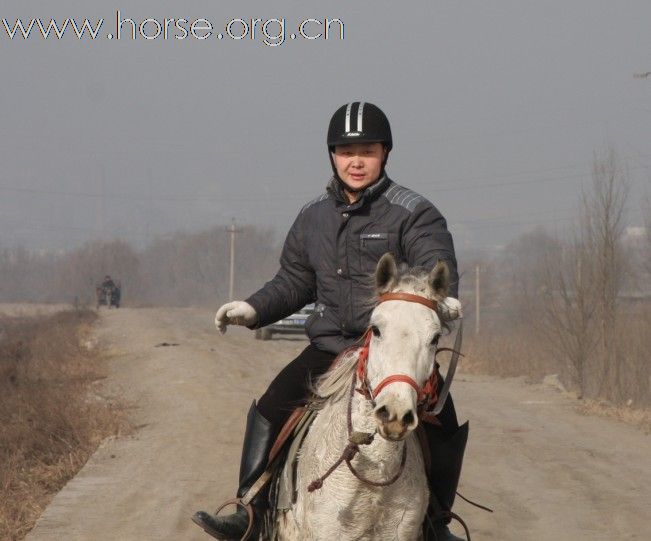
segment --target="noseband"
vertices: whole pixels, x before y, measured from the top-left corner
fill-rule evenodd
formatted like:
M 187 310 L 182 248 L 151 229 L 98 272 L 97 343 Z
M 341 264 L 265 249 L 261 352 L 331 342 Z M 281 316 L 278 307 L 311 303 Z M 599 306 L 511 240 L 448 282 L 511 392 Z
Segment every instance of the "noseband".
M 412 377 L 402 374 L 396 374 L 388 376 L 379 383 L 375 389 L 370 388 L 367 375 L 367 363 L 372 332 L 370 327 L 363 336 L 364 342 L 358 358 L 356 374 L 361 386 L 357 390 L 372 402 L 382 390 L 391 383 L 407 383 L 416 391 L 419 413 L 427 411 L 429 405 L 437 401 L 438 374 L 435 365 L 428 379 L 421 388 Z M 438 302 L 418 295 L 401 292 L 396 293 L 386 293 L 380 296 L 378 304 L 386 301 L 397 300 L 417 303 L 427 307 L 438 314 Z

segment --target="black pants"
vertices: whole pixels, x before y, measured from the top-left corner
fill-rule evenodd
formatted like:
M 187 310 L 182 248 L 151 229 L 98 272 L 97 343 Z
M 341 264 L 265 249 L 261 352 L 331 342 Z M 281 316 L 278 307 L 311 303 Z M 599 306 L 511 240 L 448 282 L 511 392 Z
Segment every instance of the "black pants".
M 297 407 L 305 404 L 310 392 L 310 384 L 327 371 L 336 357 L 333 353 L 322 351 L 310 344 L 297 358 L 292 361 L 279 373 L 259 400 L 257 406 L 260 413 L 273 424 L 275 431 L 279 432 L 293 410 Z M 447 434 L 454 434 L 459 427 L 452 399 L 449 395 L 444 407 L 438 417 L 442 425 L 441 429 L 428 424 L 428 431 L 441 431 Z M 439 391 L 442 385 L 442 379 L 439 373 Z
M 314 383 L 316 379 L 327 371 L 336 357 L 333 353 L 322 351 L 310 344 L 299 356 L 292 361 L 276 376 L 260 399 L 257 404 L 259 412 L 274 425 L 276 432 L 280 430 L 291 413 L 295 408 L 305 404 L 310 393 L 310 384 Z

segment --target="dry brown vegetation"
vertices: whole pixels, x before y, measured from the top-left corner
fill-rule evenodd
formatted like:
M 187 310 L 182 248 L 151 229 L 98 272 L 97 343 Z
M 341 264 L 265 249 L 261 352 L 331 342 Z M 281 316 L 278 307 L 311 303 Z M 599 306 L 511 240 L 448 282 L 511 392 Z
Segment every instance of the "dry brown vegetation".
M 583 193 L 576 228 L 561 238 L 555 238 L 540 230 L 523 235 L 492 260 L 480 262 L 484 289 L 480 298 L 482 316 L 479 331 L 470 342 L 467 366 L 472 370 L 493 374 L 512 376 L 524 375 L 539 380 L 546 375 L 557 374 L 560 382 L 579 397 L 605 404 L 642 409 L 651 407 L 651 364 L 648 360 L 651 349 L 651 275 L 644 262 L 651 260 L 651 229 L 647 223 L 644 238 L 626 238 L 624 225 L 627 194 L 626 174 L 613 150 L 595 156 L 591 187 Z M 473 319 L 473 292 L 466 289 L 462 298 L 472 300 L 465 312 Z
M 90 332 L 96 313 L 85 310 L 61 312 L 48 316 L 0 318 L 0 539 L 19 540 L 33 527 L 36 520 L 53 495 L 81 468 L 103 439 L 129 429 L 124 410 L 101 392 L 100 381 L 104 376 L 104 355 L 93 342 Z
M 535 325 L 513 323 L 502 327 L 487 323 L 476 336 L 470 331 L 464 345 L 465 358 L 462 362 L 465 371 L 510 377 L 525 376 L 529 381 L 540 382 L 547 376 L 555 374 L 566 389 L 574 392 L 577 397 L 595 399 L 604 407 L 605 401 L 631 408 L 651 408 L 651 365 L 648 361 L 651 348 L 651 302 L 644 305 L 626 305 L 621 308 L 619 326 L 615 336 L 614 356 L 618 364 L 617 379 L 609 378 L 605 393 L 599 390 L 600 386 L 595 383 L 590 387 L 585 386 L 582 391 L 576 378 L 574 367 L 567 353 L 562 348 L 561 342 L 553 336 L 546 334 Z M 600 364 L 599 353 L 595 350 L 586 360 L 586 370 L 584 381 L 589 382 L 602 382 L 607 376 Z

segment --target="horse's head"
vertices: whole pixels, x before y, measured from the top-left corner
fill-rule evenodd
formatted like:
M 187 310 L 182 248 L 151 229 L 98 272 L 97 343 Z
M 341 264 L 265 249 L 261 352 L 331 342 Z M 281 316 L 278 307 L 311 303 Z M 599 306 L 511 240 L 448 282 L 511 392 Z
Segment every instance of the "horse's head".
M 407 382 L 410 378 L 422 390 L 435 369 L 435 356 L 439 337 L 441 333 L 441 322 L 437 311 L 420 303 L 401 300 L 385 300 L 376 306 L 370 318 L 371 334 L 367 364 L 367 378 L 371 389 L 375 389 L 375 404 L 374 411 L 379 433 L 388 440 L 401 440 L 418 425 L 418 394 L 413 385 Z M 446 263 L 440 262 L 429 272 L 418 267 L 400 273 L 392 254 L 385 254 L 378 263 L 375 274 L 376 289 L 379 296 L 389 293 L 406 293 L 437 302 L 443 301 L 446 297 L 449 284 L 449 273 Z M 395 378 L 390 376 L 408 376 Z

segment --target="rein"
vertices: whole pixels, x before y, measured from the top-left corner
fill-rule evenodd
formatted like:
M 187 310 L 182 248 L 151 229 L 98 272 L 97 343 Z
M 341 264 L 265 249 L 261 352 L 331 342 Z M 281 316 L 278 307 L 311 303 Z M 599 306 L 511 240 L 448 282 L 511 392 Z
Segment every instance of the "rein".
M 325 474 L 313 481 L 308 486 L 308 492 L 312 492 L 322 487 L 324 481 L 344 462 L 345 462 L 351 473 L 359 480 L 365 484 L 377 487 L 389 486 L 395 482 L 402 475 L 406 463 L 407 449 L 405 444 L 403 447 L 401 462 L 396 474 L 386 481 L 375 481 L 365 478 L 356 470 L 352 464 L 352 460 L 359 451 L 361 445 L 368 445 L 372 443 L 376 433 L 366 433 L 353 431 L 352 420 L 352 404 L 355 388 L 355 380 L 353 379 L 349 394 L 347 413 L 348 444 L 344 449 L 339 459 L 327 470 Z

